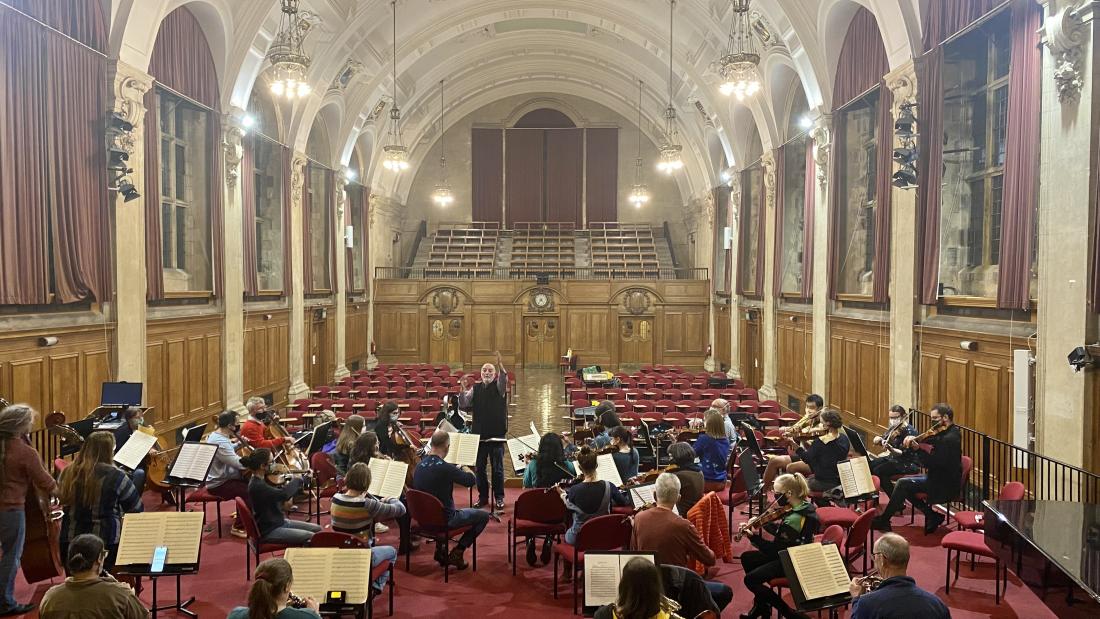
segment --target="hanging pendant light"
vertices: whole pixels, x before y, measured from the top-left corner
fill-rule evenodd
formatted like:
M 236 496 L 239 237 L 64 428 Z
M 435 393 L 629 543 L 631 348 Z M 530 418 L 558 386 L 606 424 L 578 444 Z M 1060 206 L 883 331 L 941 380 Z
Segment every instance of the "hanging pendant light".
M 299 0 L 282 0 L 279 30 L 267 52 L 266 59 L 270 63 L 269 74 L 269 88 L 273 95 L 291 100 L 308 96 L 312 90 L 305 77 L 312 60 L 304 53 L 303 46 L 304 39 L 309 30 L 309 25 L 300 18 L 298 10 Z
M 668 82 L 669 96 L 668 105 L 665 111 L 666 124 L 665 141 L 660 150 L 660 156 L 657 165 L 658 170 L 670 175 L 683 168 L 683 163 L 681 158 L 682 148 L 680 144 L 676 143 L 676 134 L 675 125 L 676 113 L 673 104 L 673 39 L 674 11 L 677 0 L 670 0 L 670 19 L 669 38 L 670 42 L 669 53 L 669 78 Z
M 761 79 L 759 70 L 760 56 L 750 24 L 750 0 L 733 0 L 734 14 L 726 54 L 719 59 L 717 69 L 722 79 L 719 89 L 724 96 L 736 96 L 738 102 L 755 95 L 761 89 Z
M 450 185 L 447 180 L 445 152 L 445 131 L 446 127 L 444 121 L 445 108 L 444 105 L 444 80 L 440 80 L 440 102 L 441 106 L 440 123 L 440 181 L 435 187 L 432 196 L 433 201 L 440 207 L 447 207 L 454 203 L 454 196 Z
M 650 194 L 647 186 L 641 182 L 642 159 L 641 154 L 642 124 L 642 93 L 643 83 L 640 79 L 638 82 L 638 102 L 637 143 L 635 166 L 635 175 L 633 187 L 628 199 L 631 204 L 636 208 L 640 208 L 650 201 Z
M 391 5 L 393 12 L 392 32 L 393 36 L 392 48 L 393 58 L 393 91 L 392 95 L 393 103 L 390 112 L 391 127 L 390 132 L 391 143 L 383 147 L 383 167 L 388 170 L 397 173 L 408 170 L 410 166 L 408 159 L 408 151 L 403 142 L 400 129 L 401 114 L 397 98 L 397 90 L 398 86 L 396 76 L 396 0 L 392 0 Z

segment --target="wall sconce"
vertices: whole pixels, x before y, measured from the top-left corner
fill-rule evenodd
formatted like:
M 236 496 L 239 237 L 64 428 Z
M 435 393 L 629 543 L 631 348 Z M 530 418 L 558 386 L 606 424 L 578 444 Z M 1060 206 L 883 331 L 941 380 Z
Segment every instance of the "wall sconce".
M 261 317 L 264 321 L 268 321 L 272 320 L 273 317 L 272 314 L 265 314 Z
M 959 345 L 961 349 L 969 351 L 978 351 L 978 342 L 969 340 L 964 340 L 959 342 Z
M 54 346 L 59 343 L 59 338 L 55 336 L 41 336 L 38 340 L 39 345 L 43 347 L 49 347 Z

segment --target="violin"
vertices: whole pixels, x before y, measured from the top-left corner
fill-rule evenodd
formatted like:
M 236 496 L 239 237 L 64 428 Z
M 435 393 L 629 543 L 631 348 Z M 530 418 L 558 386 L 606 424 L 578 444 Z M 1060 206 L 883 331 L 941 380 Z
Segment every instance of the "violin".
M 793 433 L 787 437 L 792 441 L 796 443 L 807 441 L 823 436 L 828 433 L 829 429 L 823 426 Z
M 747 533 L 748 529 L 758 528 L 764 525 L 781 519 L 793 511 L 793 507 L 789 504 L 785 505 L 774 504 L 762 513 L 740 525 L 738 532 L 734 536 L 734 541 L 740 541 Z
M 919 443 L 946 430 L 946 427 L 941 420 L 932 425 L 929 429 L 915 437 L 913 442 Z
M 886 450 L 880 454 L 873 455 L 872 458 L 880 458 L 889 456 L 896 453 L 902 453 L 899 449 L 891 446 L 890 443 L 896 436 L 899 431 L 907 425 L 911 412 L 905 413 L 905 416 L 900 419 L 898 424 L 888 430 L 880 437 L 881 443 Z
M 818 419 L 821 411 L 817 411 L 810 414 L 806 414 L 795 423 L 783 429 L 783 434 L 788 436 L 802 431 L 804 428 L 809 427 Z

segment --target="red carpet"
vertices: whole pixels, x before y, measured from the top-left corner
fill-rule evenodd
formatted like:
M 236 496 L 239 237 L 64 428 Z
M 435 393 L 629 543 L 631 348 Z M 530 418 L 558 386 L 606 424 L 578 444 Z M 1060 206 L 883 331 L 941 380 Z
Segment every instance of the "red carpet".
M 478 571 L 452 572 L 450 584 L 444 585 L 442 571 L 432 559 L 432 546 L 425 544 L 413 557 L 410 573 L 404 569 L 404 558 L 400 556 L 396 572 L 395 617 L 425 617 L 476 618 L 499 616 L 520 619 L 570 616 L 571 588 L 560 583 L 560 598 L 553 600 L 551 567 L 527 567 L 521 546 L 517 576 L 513 577 L 506 559 L 507 533 L 506 524 L 518 489 L 508 489 L 508 508 L 500 524 L 492 522 L 478 541 Z M 981 562 L 973 573 L 963 564 L 962 574 L 949 596 L 944 594 L 945 552 L 938 546 L 945 529 L 936 535 L 924 536 L 919 515 L 915 526 L 898 526 L 904 519 L 895 517 L 895 530 L 912 542 L 912 558 L 909 572 L 923 588 L 933 591 L 948 603 L 955 618 L 985 617 L 1041 619 L 1056 616 L 1011 573 L 1006 597 L 999 606 L 994 603 L 993 564 Z M 200 574 L 183 578 L 184 595 L 198 598 L 191 608 L 202 617 L 220 618 L 245 600 L 248 586 L 244 580 L 244 541 L 228 536 L 228 509 L 224 508 L 226 537 L 219 540 L 213 529 L 204 536 Z M 722 617 L 734 617 L 748 609 L 752 601 L 741 581 L 743 574 L 739 563 L 720 564 L 717 579 L 732 585 L 735 599 Z M 16 598 L 40 600 L 50 583 L 39 583 L 33 587 L 20 580 L 16 584 Z M 162 605 L 175 589 L 171 580 L 165 580 L 160 590 Z M 397 529 L 394 525 L 379 541 L 397 546 Z M 375 601 L 375 617 L 386 617 L 386 601 L 384 597 Z M 469 504 L 467 490 L 455 490 L 456 501 L 459 506 Z M 747 540 L 735 545 L 735 555 L 748 548 Z M 148 603 L 150 594 L 148 586 L 141 597 Z M 146 501 L 156 501 L 147 493 Z M 215 517 L 211 506 L 208 517 Z

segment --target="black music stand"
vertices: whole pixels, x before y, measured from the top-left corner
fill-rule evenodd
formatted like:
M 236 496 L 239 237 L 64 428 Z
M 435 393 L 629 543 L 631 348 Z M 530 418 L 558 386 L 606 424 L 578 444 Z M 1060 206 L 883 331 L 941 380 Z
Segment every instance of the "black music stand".
M 153 618 L 157 617 L 159 611 L 173 610 L 197 619 L 198 615 L 187 607 L 196 600 L 194 595 L 185 600 L 182 598 L 181 583 L 181 576 L 196 574 L 199 568 L 202 544 L 200 543 L 198 556 L 195 563 L 165 564 L 162 571 L 156 572 L 151 572 L 151 563 L 116 566 L 116 573 L 120 575 L 132 576 L 136 578 L 139 585 L 141 577 L 148 577 L 152 582 L 150 611 Z M 174 603 L 165 605 L 158 605 L 158 580 L 163 577 L 175 577 L 176 598 Z
M 752 426 L 745 422 L 739 422 L 741 427 L 745 444 L 747 445 L 749 450 L 757 461 L 762 462 L 766 460 L 755 434 L 755 430 Z
M 206 427 L 206 424 L 200 424 L 193 427 L 183 430 L 181 442 L 185 443 L 188 442 L 200 442 Z
M 868 451 L 865 443 L 859 432 L 848 426 L 843 426 L 844 431 L 850 442 L 851 450 L 854 451 L 862 456 L 868 456 Z
M 310 434 L 307 446 L 305 450 L 309 457 L 322 450 L 330 433 L 333 421 L 327 421 L 314 427 Z M 299 444 L 299 449 L 303 446 Z
M 176 497 L 178 511 L 182 512 L 186 511 L 185 507 L 186 493 L 186 488 L 197 489 L 205 483 L 207 477 L 218 447 L 210 443 L 194 442 L 186 442 L 181 444 L 179 451 L 165 478 L 165 482 L 171 486 L 171 491 Z M 177 475 L 176 466 L 185 450 L 197 450 L 207 453 L 195 454 L 206 459 L 204 468 L 201 464 L 196 469 L 185 476 Z M 201 478 L 194 474 L 200 469 L 202 470 Z
M 745 449 L 738 454 L 737 459 L 749 498 L 748 499 L 749 511 L 748 516 L 752 516 L 752 509 L 754 500 L 756 500 L 760 506 L 761 511 L 763 510 L 764 498 L 766 490 L 750 450 Z
M 795 609 L 799 612 L 806 614 L 813 612 L 827 611 L 829 619 L 839 619 L 838 609 L 851 603 L 853 599 L 848 592 L 838 595 L 808 600 L 804 596 L 801 585 L 796 572 L 790 560 L 788 550 L 779 550 L 779 557 L 786 577 L 790 586 L 790 590 L 795 604 Z

